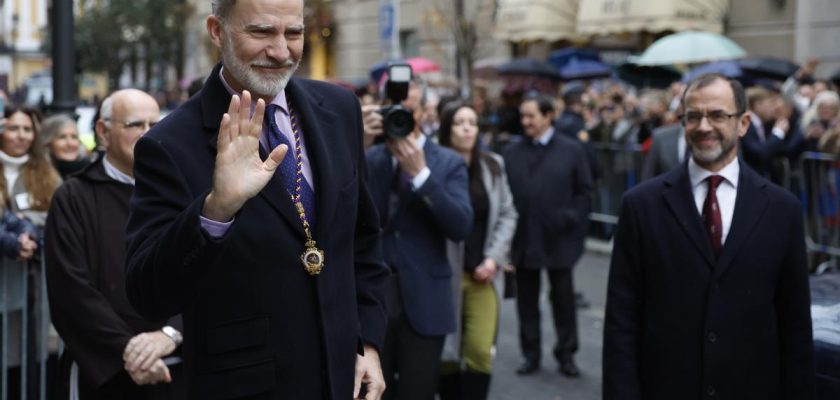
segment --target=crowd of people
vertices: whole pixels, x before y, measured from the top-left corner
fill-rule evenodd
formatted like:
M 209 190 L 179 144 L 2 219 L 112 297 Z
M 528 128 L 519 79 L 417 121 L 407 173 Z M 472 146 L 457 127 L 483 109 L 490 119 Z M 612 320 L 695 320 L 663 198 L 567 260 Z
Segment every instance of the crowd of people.
M 613 81 L 565 84 L 558 97 L 537 93 L 505 93 L 495 101 L 479 86 L 468 98 L 437 92 L 420 77 L 410 80 L 402 105 L 415 121 L 405 135 L 383 124 L 384 91 L 351 93 L 328 83 L 292 78 L 303 49 L 302 4 L 294 0 L 238 1 L 218 0 L 207 29 L 222 58 L 196 94 L 161 120 L 159 101 L 138 89 L 115 90 L 98 107 L 96 151 L 82 148 L 73 117 L 10 105 L 5 108 L 0 141 L 0 250 L 4 257 L 34 264 L 43 256 L 52 323 L 66 345 L 53 386 L 63 399 L 114 399 L 253 398 L 338 399 L 487 399 L 491 382 L 501 300 L 516 297 L 522 362 L 516 373 L 527 377 L 543 367 L 539 299 L 545 270 L 555 331 L 554 356 L 559 374 L 570 380 L 582 375 L 575 361 L 578 344 L 573 268 L 582 254 L 598 184 L 616 171 L 604 170 L 595 143 L 616 144 L 643 153 L 642 184 L 627 195 L 616 234 L 608 296 L 604 356 L 604 398 L 686 398 L 690 393 L 741 399 L 763 392 L 762 398 L 808 399 L 813 372 L 801 211 L 792 196 L 765 180 L 785 184 L 803 151 L 819 151 L 840 156 L 840 101 L 833 83 L 812 79 L 816 61 L 809 62 L 783 83 L 747 86 L 716 74 L 661 90 L 637 90 Z M 733 380 L 743 370 L 755 371 L 755 379 Z M 749 236 L 750 231 L 781 233 L 771 238 Z M 686 275 L 667 270 L 688 265 L 694 270 Z

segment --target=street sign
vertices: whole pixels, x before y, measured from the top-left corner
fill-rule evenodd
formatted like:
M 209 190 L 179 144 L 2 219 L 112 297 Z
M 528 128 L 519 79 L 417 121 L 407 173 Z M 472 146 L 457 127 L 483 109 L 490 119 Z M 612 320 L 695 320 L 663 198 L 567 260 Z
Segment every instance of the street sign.
M 393 34 L 395 12 L 394 14 L 394 8 L 390 1 L 387 1 L 380 4 L 379 11 L 379 36 L 381 41 L 389 45 Z
M 380 50 L 389 58 L 399 58 L 399 23 L 398 19 L 399 11 L 399 4 L 398 0 L 380 0 L 379 5 L 379 28 Z

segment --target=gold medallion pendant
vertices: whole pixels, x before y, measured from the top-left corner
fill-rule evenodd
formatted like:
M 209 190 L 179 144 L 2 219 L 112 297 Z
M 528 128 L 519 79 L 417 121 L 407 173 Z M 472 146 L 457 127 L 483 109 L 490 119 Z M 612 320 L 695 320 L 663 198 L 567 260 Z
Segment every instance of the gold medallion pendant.
M 308 242 L 305 250 L 300 258 L 307 272 L 311 275 L 319 275 L 324 267 L 325 259 L 325 255 L 323 251 L 314 246 L 314 242 Z

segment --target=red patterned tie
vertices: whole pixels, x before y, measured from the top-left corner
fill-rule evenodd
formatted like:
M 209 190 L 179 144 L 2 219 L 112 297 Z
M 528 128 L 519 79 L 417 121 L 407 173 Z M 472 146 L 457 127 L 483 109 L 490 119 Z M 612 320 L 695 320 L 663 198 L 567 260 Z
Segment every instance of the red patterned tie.
M 718 175 L 713 175 L 707 178 L 708 184 L 708 192 L 703 207 L 703 220 L 711 241 L 712 247 L 716 256 L 719 256 L 722 245 L 722 220 L 719 206 L 716 194 L 716 190 L 724 178 Z

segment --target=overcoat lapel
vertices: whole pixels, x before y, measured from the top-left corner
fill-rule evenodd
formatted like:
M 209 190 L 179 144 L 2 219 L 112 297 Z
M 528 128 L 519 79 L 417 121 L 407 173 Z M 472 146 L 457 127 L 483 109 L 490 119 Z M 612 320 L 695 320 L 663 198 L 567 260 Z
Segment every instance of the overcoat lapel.
M 761 179 L 742 162 L 740 168 L 739 184 L 737 190 L 735 207 L 730 229 L 715 268 L 714 274 L 716 278 L 720 277 L 729 267 L 743 244 L 747 240 L 769 205 L 769 201 L 764 191 L 767 182 Z
M 208 143 L 214 154 L 217 150 L 218 133 L 222 116 L 227 110 L 232 96 L 224 86 L 219 76 L 221 64 L 217 64 L 200 93 L 202 106 L 203 124 L 208 134 Z M 275 173 L 269 181 L 265 188 L 258 195 L 263 199 L 283 217 L 291 227 L 303 237 L 304 235 L 303 228 L 282 178 L 279 173 Z M 299 108 L 304 108 L 308 111 L 300 110 L 304 121 L 314 119 L 311 115 L 311 108 L 307 106 L 298 106 L 298 103 L 305 103 L 305 99 L 294 104 Z M 262 160 L 267 159 L 268 153 L 261 145 L 258 151 Z M 304 130 L 308 144 L 310 136 L 317 136 L 317 131 L 313 131 L 314 135 L 306 134 L 306 130 L 315 129 L 307 126 L 305 121 Z M 321 168 L 317 165 L 313 167 L 316 173 Z M 311 155 L 313 149 L 309 148 L 310 158 L 316 158 Z M 294 156 L 291 152 L 286 156 Z
M 332 175 L 333 167 L 327 148 L 338 148 L 336 143 L 330 145 L 330 141 L 336 139 L 330 135 L 337 135 L 338 129 L 334 124 L 337 119 L 337 114 L 323 106 L 323 97 L 317 93 L 308 93 L 303 90 L 296 79 L 292 79 L 287 86 L 287 96 L 302 122 L 303 133 L 306 140 L 307 151 L 313 171 L 314 187 L 316 199 L 316 212 L 317 216 L 313 234 L 317 241 L 322 240 L 327 229 L 318 229 L 329 225 L 333 217 L 337 203 L 337 189 Z
M 664 199 L 671 213 L 690 241 L 707 262 L 711 269 L 715 264 L 710 241 L 695 206 L 686 164 L 684 163 L 681 167 L 669 173 L 664 182 L 666 188 L 663 193 Z

